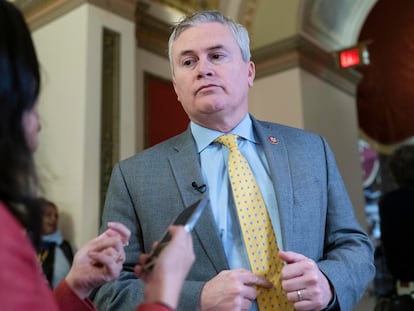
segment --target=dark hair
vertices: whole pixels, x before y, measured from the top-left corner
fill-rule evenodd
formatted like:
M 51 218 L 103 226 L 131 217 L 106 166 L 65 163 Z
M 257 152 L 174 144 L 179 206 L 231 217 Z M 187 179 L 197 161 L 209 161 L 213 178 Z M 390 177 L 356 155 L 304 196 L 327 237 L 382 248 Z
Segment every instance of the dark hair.
M 389 164 L 391 172 L 396 182 L 400 187 L 414 189 L 414 144 L 407 145 L 403 145 L 395 150 L 390 159 Z
M 0 0 L 0 199 L 26 229 L 32 238 L 35 248 L 40 244 L 41 220 L 41 213 L 37 198 L 38 184 L 32 153 L 26 141 L 22 121 L 22 117 L 25 112 L 32 109 L 39 95 L 40 83 L 39 65 L 30 32 L 22 14 L 11 2 Z
M 39 200 L 40 205 L 42 209 L 43 214 L 46 209 L 47 208 L 52 207 L 57 210 L 58 209 L 56 204 L 53 202 L 43 197 L 40 197 Z

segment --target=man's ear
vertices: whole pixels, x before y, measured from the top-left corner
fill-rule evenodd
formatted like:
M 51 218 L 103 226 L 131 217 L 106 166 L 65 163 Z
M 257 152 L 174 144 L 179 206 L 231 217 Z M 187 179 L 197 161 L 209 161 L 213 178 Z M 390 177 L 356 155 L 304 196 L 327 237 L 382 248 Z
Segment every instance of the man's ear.
M 174 77 L 172 78 L 172 82 L 176 95 L 177 95 L 177 99 L 180 103 L 180 99 L 178 95 L 177 88 L 176 90 L 176 85 Z
M 255 66 L 254 62 L 250 61 L 249 63 L 248 74 L 248 84 L 250 88 L 251 86 L 252 88 L 253 84 L 255 77 Z

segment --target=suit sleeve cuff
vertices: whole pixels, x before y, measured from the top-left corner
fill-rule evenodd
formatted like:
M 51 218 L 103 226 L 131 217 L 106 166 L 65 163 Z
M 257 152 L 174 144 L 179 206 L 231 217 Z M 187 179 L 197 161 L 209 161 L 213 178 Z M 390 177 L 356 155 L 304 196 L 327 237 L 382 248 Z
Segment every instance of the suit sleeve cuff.
M 323 309 L 323 311 L 330 311 L 339 310 L 339 307 L 337 297 L 335 291 L 333 297 L 329 303 L 326 308 Z

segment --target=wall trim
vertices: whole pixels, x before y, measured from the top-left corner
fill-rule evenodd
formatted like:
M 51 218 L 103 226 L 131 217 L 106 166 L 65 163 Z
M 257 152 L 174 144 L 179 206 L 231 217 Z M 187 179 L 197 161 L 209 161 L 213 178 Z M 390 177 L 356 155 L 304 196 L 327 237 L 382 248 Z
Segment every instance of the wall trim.
M 296 35 L 284 40 L 256 49 L 252 51 L 252 59 L 256 65 L 256 78 L 258 79 L 297 67 L 305 70 L 317 77 L 350 94 L 355 96 L 357 88 L 362 76 L 359 72 L 354 69 L 341 69 L 336 65 L 334 55 L 321 49 L 301 35 Z
M 109 12 L 116 14 L 130 21 L 134 21 L 135 11 L 136 4 L 134 0 L 108 0 L 104 1 L 100 0 L 15 0 L 14 3 L 23 13 L 29 26 L 32 31 L 43 26 L 64 15 L 81 5 L 85 3 L 89 3 Z
M 168 40 L 170 33 L 171 29 L 171 25 L 159 19 L 155 18 L 148 13 L 149 5 L 143 2 L 138 2 L 135 13 L 135 21 L 136 37 L 137 47 L 147 50 L 162 57 L 167 58 L 168 56 Z

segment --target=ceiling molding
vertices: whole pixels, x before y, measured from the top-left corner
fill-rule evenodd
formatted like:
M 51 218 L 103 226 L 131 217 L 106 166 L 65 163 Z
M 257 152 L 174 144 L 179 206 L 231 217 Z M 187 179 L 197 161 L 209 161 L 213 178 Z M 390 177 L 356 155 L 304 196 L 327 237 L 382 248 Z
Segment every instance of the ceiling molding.
M 135 8 L 136 4 L 135 0 L 108 0 L 104 1 L 100 0 L 15 0 L 14 4 L 22 11 L 31 30 L 34 30 L 45 25 L 85 3 L 89 3 L 102 9 L 118 15 L 129 20 L 134 21 L 135 15 Z
M 85 2 L 85 0 L 17 0 L 13 3 L 21 9 L 31 30 L 34 30 L 50 22 L 72 10 Z
M 133 22 L 135 19 L 135 13 L 136 7 L 137 5 L 136 0 L 104 0 L 106 1 L 98 0 L 88 0 L 87 2 L 96 6 L 104 10 L 112 13 L 118 15 L 123 18 Z
M 238 20 L 238 22 L 246 27 L 246 28 L 250 34 L 251 33 L 253 28 L 254 21 L 259 4 L 260 0 L 245 0 L 241 2 L 239 15 Z
M 161 5 L 171 7 L 176 9 L 184 13 L 184 14 L 188 14 L 194 12 L 194 11 L 218 9 L 220 1 L 221 0 L 211 0 L 207 1 L 193 0 L 153 0 L 150 2 L 156 2 L 160 4 Z
M 170 24 L 159 19 L 154 18 L 148 11 L 149 7 L 147 3 L 142 2 L 138 2 L 135 15 L 136 37 L 137 46 L 144 49 L 163 57 L 168 57 L 167 48 L 168 50 L 168 39 L 170 34 L 171 28 Z

